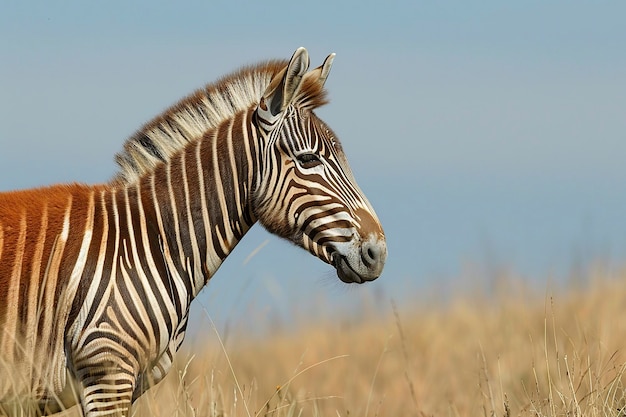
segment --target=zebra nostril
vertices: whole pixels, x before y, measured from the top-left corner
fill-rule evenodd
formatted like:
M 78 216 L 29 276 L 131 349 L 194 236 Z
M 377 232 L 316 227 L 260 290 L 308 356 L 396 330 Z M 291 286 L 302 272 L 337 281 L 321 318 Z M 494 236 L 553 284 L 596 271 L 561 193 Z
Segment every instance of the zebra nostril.
M 362 244 L 361 250 L 361 257 L 363 262 L 366 267 L 371 268 L 379 263 L 381 259 L 381 249 L 377 243 L 367 241 Z

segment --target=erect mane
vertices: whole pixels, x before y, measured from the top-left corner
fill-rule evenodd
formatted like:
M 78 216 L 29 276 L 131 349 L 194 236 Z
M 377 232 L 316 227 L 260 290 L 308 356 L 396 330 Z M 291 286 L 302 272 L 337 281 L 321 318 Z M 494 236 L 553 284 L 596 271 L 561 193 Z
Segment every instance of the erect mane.
M 200 138 L 208 131 L 215 128 L 241 111 L 259 103 L 261 97 L 274 76 L 287 66 L 288 60 L 275 60 L 242 68 L 197 91 L 183 99 L 147 123 L 126 141 L 122 150 L 114 157 L 121 168 L 113 182 L 124 184 L 132 183 L 145 174 L 153 171 L 156 166 L 167 161 L 189 143 Z M 315 80 L 305 78 L 295 101 L 298 105 L 309 108 L 316 108 L 326 103 L 326 93 L 322 86 Z

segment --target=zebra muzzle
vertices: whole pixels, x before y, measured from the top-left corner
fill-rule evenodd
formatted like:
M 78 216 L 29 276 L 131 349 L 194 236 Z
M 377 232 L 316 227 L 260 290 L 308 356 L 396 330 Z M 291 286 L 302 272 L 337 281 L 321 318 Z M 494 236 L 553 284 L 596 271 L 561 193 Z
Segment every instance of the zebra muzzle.
M 331 255 L 331 262 L 335 269 L 340 280 L 346 283 L 362 283 L 374 280 L 381 275 L 386 260 L 387 254 L 386 244 L 384 238 L 380 239 L 372 236 L 359 244 L 350 245 L 345 253 L 342 253 L 341 248 L 337 248 Z

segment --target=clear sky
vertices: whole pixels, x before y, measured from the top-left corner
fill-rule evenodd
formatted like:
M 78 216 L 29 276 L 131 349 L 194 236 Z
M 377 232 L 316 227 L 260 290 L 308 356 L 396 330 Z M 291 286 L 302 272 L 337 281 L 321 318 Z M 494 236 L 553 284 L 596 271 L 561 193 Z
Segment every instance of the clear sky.
M 245 310 L 251 304 L 266 312 L 290 302 L 312 298 L 331 304 L 376 293 L 410 302 L 427 297 L 432 288 L 451 288 L 481 279 L 505 266 L 544 286 L 546 277 L 567 274 L 570 268 L 602 258 L 617 266 L 626 263 L 625 181 L 626 133 L 626 2 L 540 1 L 425 2 L 412 0 L 383 2 L 249 2 L 217 1 L 175 2 L 4 2 L 0 14 L 0 191 L 68 181 L 103 182 L 115 174 L 113 156 L 132 132 L 179 98 L 239 66 L 270 58 L 288 58 L 298 46 L 306 46 L 316 67 L 330 51 L 338 54 L 327 84 L 332 102 L 318 112 L 340 136 L 360 184 L 379 213 L 389 237 L 389 266 L 380 280 L 363 288 L 344 290 L 328 266 L 260 230 L 253 230 L 210 285 L 201 302 L 208 309 L 231 296 L 230 309 Z M 259 254 L 246 264 L 247 255 L 262 244 Z

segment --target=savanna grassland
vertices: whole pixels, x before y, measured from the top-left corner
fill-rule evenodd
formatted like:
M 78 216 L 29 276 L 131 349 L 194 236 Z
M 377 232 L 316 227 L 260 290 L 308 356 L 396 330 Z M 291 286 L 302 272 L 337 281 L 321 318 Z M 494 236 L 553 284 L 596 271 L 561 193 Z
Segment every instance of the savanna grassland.
M 626 270 L 591 274 L 576 284 L 570 283 L 551 290 L 549 283 L 539 290 L 530 288 L 514 278 L 503 279 L 488 290 L 456 295 L 443 302 L 431 301 L 408 306 L 387 301 L 386 314 L 361 312 L 360 316 L 306 323 L 296 329 L 276 330 L 265 336 L 249 336 L 235 330 L 225 338 L 214 330 L 187 344 L 180 354 L 175 368 L 164 381 L 141 398 L 133 409 L 136 416 L 391 416 L 624 416 L 626 403 Z

